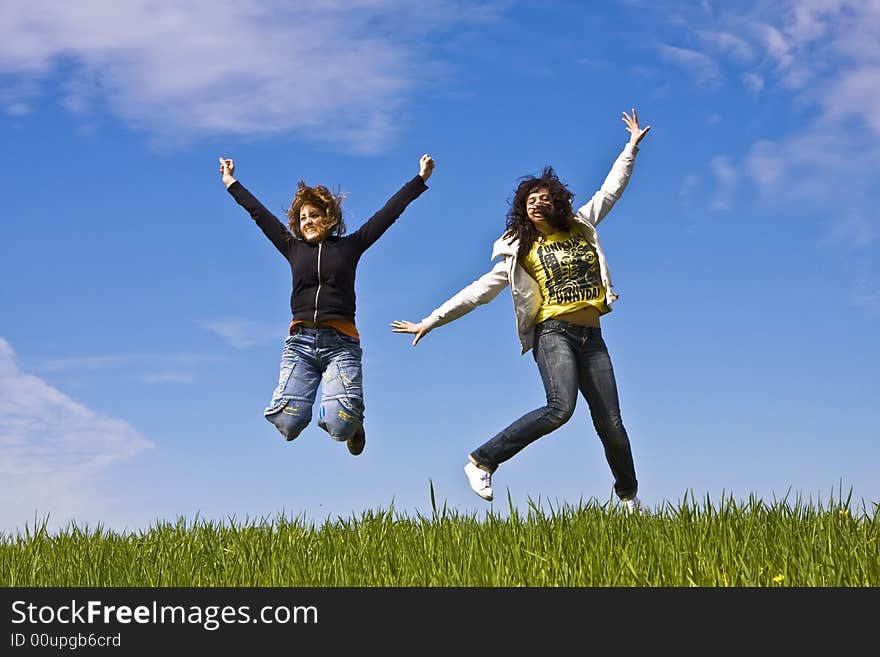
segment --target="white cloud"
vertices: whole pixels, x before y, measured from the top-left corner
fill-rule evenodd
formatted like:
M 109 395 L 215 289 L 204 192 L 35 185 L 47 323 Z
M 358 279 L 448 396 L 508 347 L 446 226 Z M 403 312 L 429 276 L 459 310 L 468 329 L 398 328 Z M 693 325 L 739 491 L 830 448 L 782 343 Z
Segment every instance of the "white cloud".
M 684 202 L 688 202 L 694 194 L 699 188 L 700 178 L 697 174 L 687 174 L 682 179 L 679 190 L 679 196 Z
M 764 200 L 771 203 L 782 202 L 789 206 L 818 216 L 826 225 L 829 237 L 854 247 L 868 247 L 880 236 L 873 208 L 876 201 L 876 177 L 873 172 L 880 170 L 880 142 L 864 140 L 860 134 L 848 134 L 837 126 L 813 125 L 808 130 L 774 141 L 763 140 L 753 145 L 745 159 L 745 169 L 757 185 Z
M 755 57 L 755 48 L 747 40 L 729 32 L 725 32 L 706 30 L 700 30 L 696 33 L 700 39 L 710 47 L 719 52 L 728 53 L 734 57 L 738 61 L 745 63 L 752 61 Z
M 773 122 L 760 127 L 771 128 L 773 137 L 757 139 L 740 163 L 712 161 L 712 169 L 723 191 L 724 180 L 730 181 L 728 165 L 745 170 L 768 202 L 784 201 L 789 208 L 817 215 L 828 224 L 832 237 L 858 247 L 876 242 L 879 232 L 860 217 L 876 216 L 876 172 L 880 167 L 880 74 L 880 6 L 878 0 L 755 0 L 747 6 L 715 13 L 691 12 L 686 38 L 696 32 L 709 63 L 688 50 L 687 58 L 694 69 L 705 68 L 704 77 L 710 77 L 713 70 L 736 70 L 747 92 L 755 96 L 771 91 L 775 103 L 788 101 L 792 109 L 782 122 L 776 119 L 786 111 L 772 113 Z M 722 207 L 730 197 L 721 194 L 712 201 L 714 207 Z
M 714 86 L 721 81 L 722 75 L 719 67 L 713 59 L 706 55 L 697 51 L 663 44 L 659 44 L 660 54 L 667 60 L 681 66 L 695 76 L 699 84 Z
M 876 135 L 880 136 L 880 113 L 877 109 L 880 105 L 880 63 L 875 66 L 865 66 L 855 71 L 844 73 L 837 80 L 832 83 L 828 92 L 828 97 L 822 101 L 827 119 L 842 122 L 851 117 L 864 120 L 865 124 Z M 880 39 L 880 31 L 877 38 Z
M 734 189 L 738 178 L 738 174 L 735 167 L 729 158 L 725 156 L 717 156 L 712 159 L 710 163 L 710 167 L 716 180 L 716 189 L 715 194 L 709 206 L 714 210 L 727 210 L 731 208 Z
M 373 151 L 395 133 L 401 107 L 433 69 L 423 37 L 453 25 L 489 19 L 493 12 L 490 4 L 464 12 L 455 0 L 431 3 L 428 7 L 396 0 L 365 0 L 354 2 L 254 2 L 223 3 L 195 0 L 159 4 L 146 0 L 85 0 L 64 4 L 53 0 L 5 3 L 0 28 L 0 71 L 31 82 L 49 79 L 54 72 L 62 75 L 62 105 L 77 113 L 95 105 L 105 106 L 129 124 L 159 136 L 182 138 L 222 135 L 264 136 L 282 133 L 338 142 L 358 150 Z M 39 87 L 23 85 L 20 91 L 30 96 L 40 92 Z
M 786 25 L 786 32 L 799 42 L 813 41 L 824 37 L 828 31 L 828 27 L 820 14 L 835 14 L 844 8 L 845 1 L 837 0 L 798 0 L 790 4 L 790 11 Z
M 6 111 L 9 116 L 17 117 L 18 116 L 24 116 L 30 113 L 31 110 L 29 104 L 22 102 L 13 102 L 6 107 Z
M 788 161 L 782 152 L 778 143 L 767 140 L 762 140 L 753 145 L 745 161 L 746 168 L 751 177 L 756 181 L 761 189 L 771 193 L 777 185 L 781 183 L 785 174 Z
M 880 115 L 874 109 L 880 101 L 880 4 L 875 0 L 754 0 L 751 5 L 708 16 L 696 12 L 685 24 L 691 34 L 695 32 L 703 47 L 698 51 L 665 47 L 664 54 L 668 59 L 690 67 L 708 81 L 718 77 L 722 66 L 731 65 L 741 68 L 740 76 L 750 93 L 777 86 L 792 93 L 798 102 L 817 108 L 820 121 L 840 121 L 855 117 L 880 136 Z
M 779 141 L 762 140 L 753 145 L 746 158 L 746 168 L 765 193 L 774 195 L 799 196 L 807 200 L 823 199 L 830 204 L 822 210 L 826 213 L 841 206 L 845 200 L 876 192 L 873 188 L 874 173 L 880 165 L 880 143 L 864 140 L 860 134 L 847 133 L 834 125 L 813 124 L 805 131 L 783 137 Z
M 852 212 L 841 217 L 836 217 L 829 232 L 832 238 L 850 245 L 858 247 L 870 245 L 877 237 L 879 228 L 876 221 L 871 220 L 863 214 Z
M 854 305 L 872 311 L 880 311 L 880 290 L 873 286 L 865 279 L 859 279 L 850 293 L 850 302 Z
M 263 323 L 239 318 L 225 318 L 214 320 L 198 322 L 201 327 L 219 336 L 231 346 L 239 349 L 246 348 L 267 342 L 279 340 L 286 333 L 276 324 Z
M 789 69 L 795 59 L 791 52 L 791 48 L 785 35 L 773 25 L 761 24 L 757 24 L 755 27 L 766 53 L 776 63 L 776 67 L 783 72 Z
M 49 514 L 53 522 L 63 524 L 92 508 L 96 501 L 95 479 L 115 463 L 132 458 L 152 445 L 125 421 L 99 414 L 72 399 L 42 379 L 19 371 L 15 362 L 13 348 L 0 337 L 0 530 L 13 531 L 33 522 L 36 516 Z
M 181 353 L 122 353 L 97 356 L 79 356 L 57 357 L 38 363 L 37 370 L 43 374 L 52 374 L 74 370 L 78 372 L 106 370 L 116 370 L 126 377 L 149 383 L 162 382 L 192 382 L 198 379 L 199 367 L 220 361 L 220 357 L 212 355 Z
M 740 37 L 754 41 L 771 65 L 761 73 L 766 83 L 771 78 L 783 87 L 796 93 L 799 99 L 817 106 L 823 119 L 838 119 L 850 116 L 859 117 L 880 135 L 880 119 L 874 109 L 880 98 L 880 7 L 876 0 L 791 0 L 783 3 L 760 4 L 747 15 L 730 20 L 731 31 L 741 31 Z
M 745 87 L 751 94 L 756 95 L 760 93 L 764 86 L 764 78 L 757 74 L 749 72 L 742 74 L 741 79 Z

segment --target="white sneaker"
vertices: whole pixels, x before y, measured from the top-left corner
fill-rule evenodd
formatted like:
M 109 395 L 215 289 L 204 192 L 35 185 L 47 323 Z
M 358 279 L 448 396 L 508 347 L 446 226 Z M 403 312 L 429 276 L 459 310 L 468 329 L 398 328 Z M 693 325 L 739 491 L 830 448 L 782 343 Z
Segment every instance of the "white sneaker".
M 634 497 L 623 501 L 626 509 L 629 514 L 638 515 L 648 515 L 648 509 L 636 495 Z
M 485 500 L 490 501 L 493 499 L 493 491 L 491 485 L 491 473 L 478 467 L 469 461 L 464 467 L 464 471 L 467 476 L 470 486 L 475 493 Z

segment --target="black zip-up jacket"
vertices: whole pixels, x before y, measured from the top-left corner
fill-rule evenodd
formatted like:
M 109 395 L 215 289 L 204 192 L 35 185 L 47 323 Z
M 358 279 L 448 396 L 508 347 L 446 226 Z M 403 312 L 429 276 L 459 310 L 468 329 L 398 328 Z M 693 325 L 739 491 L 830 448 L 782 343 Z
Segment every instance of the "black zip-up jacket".
M 428 188 L 419 174 L 408 182 L 377 212 L 354 233 L 340 237 L 332 236 L 319 243 L 310 243 L 295 237 L 279 219 L 269 211 L 242 185 L 237 181 L 226 188 L 240 206 L 246 209 L 258 226 L 290 264 L 293 282 L 291 308 L 293 320 L 320 321 L 334 319 L 342 319 L 354 323 L 355 311 L 355 272 L 360 257 L 394 222 L 403 212 L 407 206 Z

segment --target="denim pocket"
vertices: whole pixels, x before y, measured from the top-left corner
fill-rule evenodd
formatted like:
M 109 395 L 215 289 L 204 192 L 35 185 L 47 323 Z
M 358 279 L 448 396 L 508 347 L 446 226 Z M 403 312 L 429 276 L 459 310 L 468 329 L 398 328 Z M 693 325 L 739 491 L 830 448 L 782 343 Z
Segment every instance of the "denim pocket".
M 353 337 L 342 332 L 338 332 L 339 339 L 346 343 L 351 345 L 360 347 L 360 343 L 359 339 Z
M 283 411 L 290 406 L 290 410 L 285 414 L 292 415 L 298 415 L 299 411 L 298 407 L 292 404 L 294 400 L 289 397 L 274 397 L 269 406 L 264 409 L 264 414 L 267 418 Z
M 550 324 L 543 323 L 537 327 L 536 327 L 533 344 L 532 353 L 533 358 L 537 363 L 537 355 L 542 339 L 543 339 L 552 335 L 562 335 L 565 331 L 564 327 L 560 326 L 556 323 Z
M 360 417 L 363 412 L 363 389 L 362 366 L 359 352 L 358 354 L 350 352 L 335 360 L 327 369 L 324 374 L 323 387 L 323 395 L 325 399 L 336 399 L 349 411 Z
M 359 421 L 363 419 L 364 413 L 364 403 L 360 390 L 357 394 L 348 394 L 344 397 L 338 399 L 338 402 Z
M 287 385 L 296 367 L 296 360 L 293 358 L 289 358 L 285 356 L 282 361 L 279 374 L 279 379 L 275 396 L 279 396 L 287 387 Z
M 542 337 L 552 335 L 563 335 L 566 331 L 565 326 L 560 322 L 552 320 L 546 320 L 535 327 L 533 345 L 533 357 L 537 357 L 534 355 Z

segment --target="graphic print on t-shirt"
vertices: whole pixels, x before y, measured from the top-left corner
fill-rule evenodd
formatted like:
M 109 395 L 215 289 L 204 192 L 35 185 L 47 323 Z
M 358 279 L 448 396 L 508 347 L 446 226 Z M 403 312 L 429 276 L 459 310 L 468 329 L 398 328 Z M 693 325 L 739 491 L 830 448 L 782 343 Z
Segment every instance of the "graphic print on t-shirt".
M 547 296 L 545 302 L 554 305 L 561 305 L 602 299 L 604 295 L 598 258 L 594 247 L 580 234 L 576 232 L 566 239 L 560 241 L 536 244 L 535 259 L 542 270 L 547 285 L 544 291 Z

